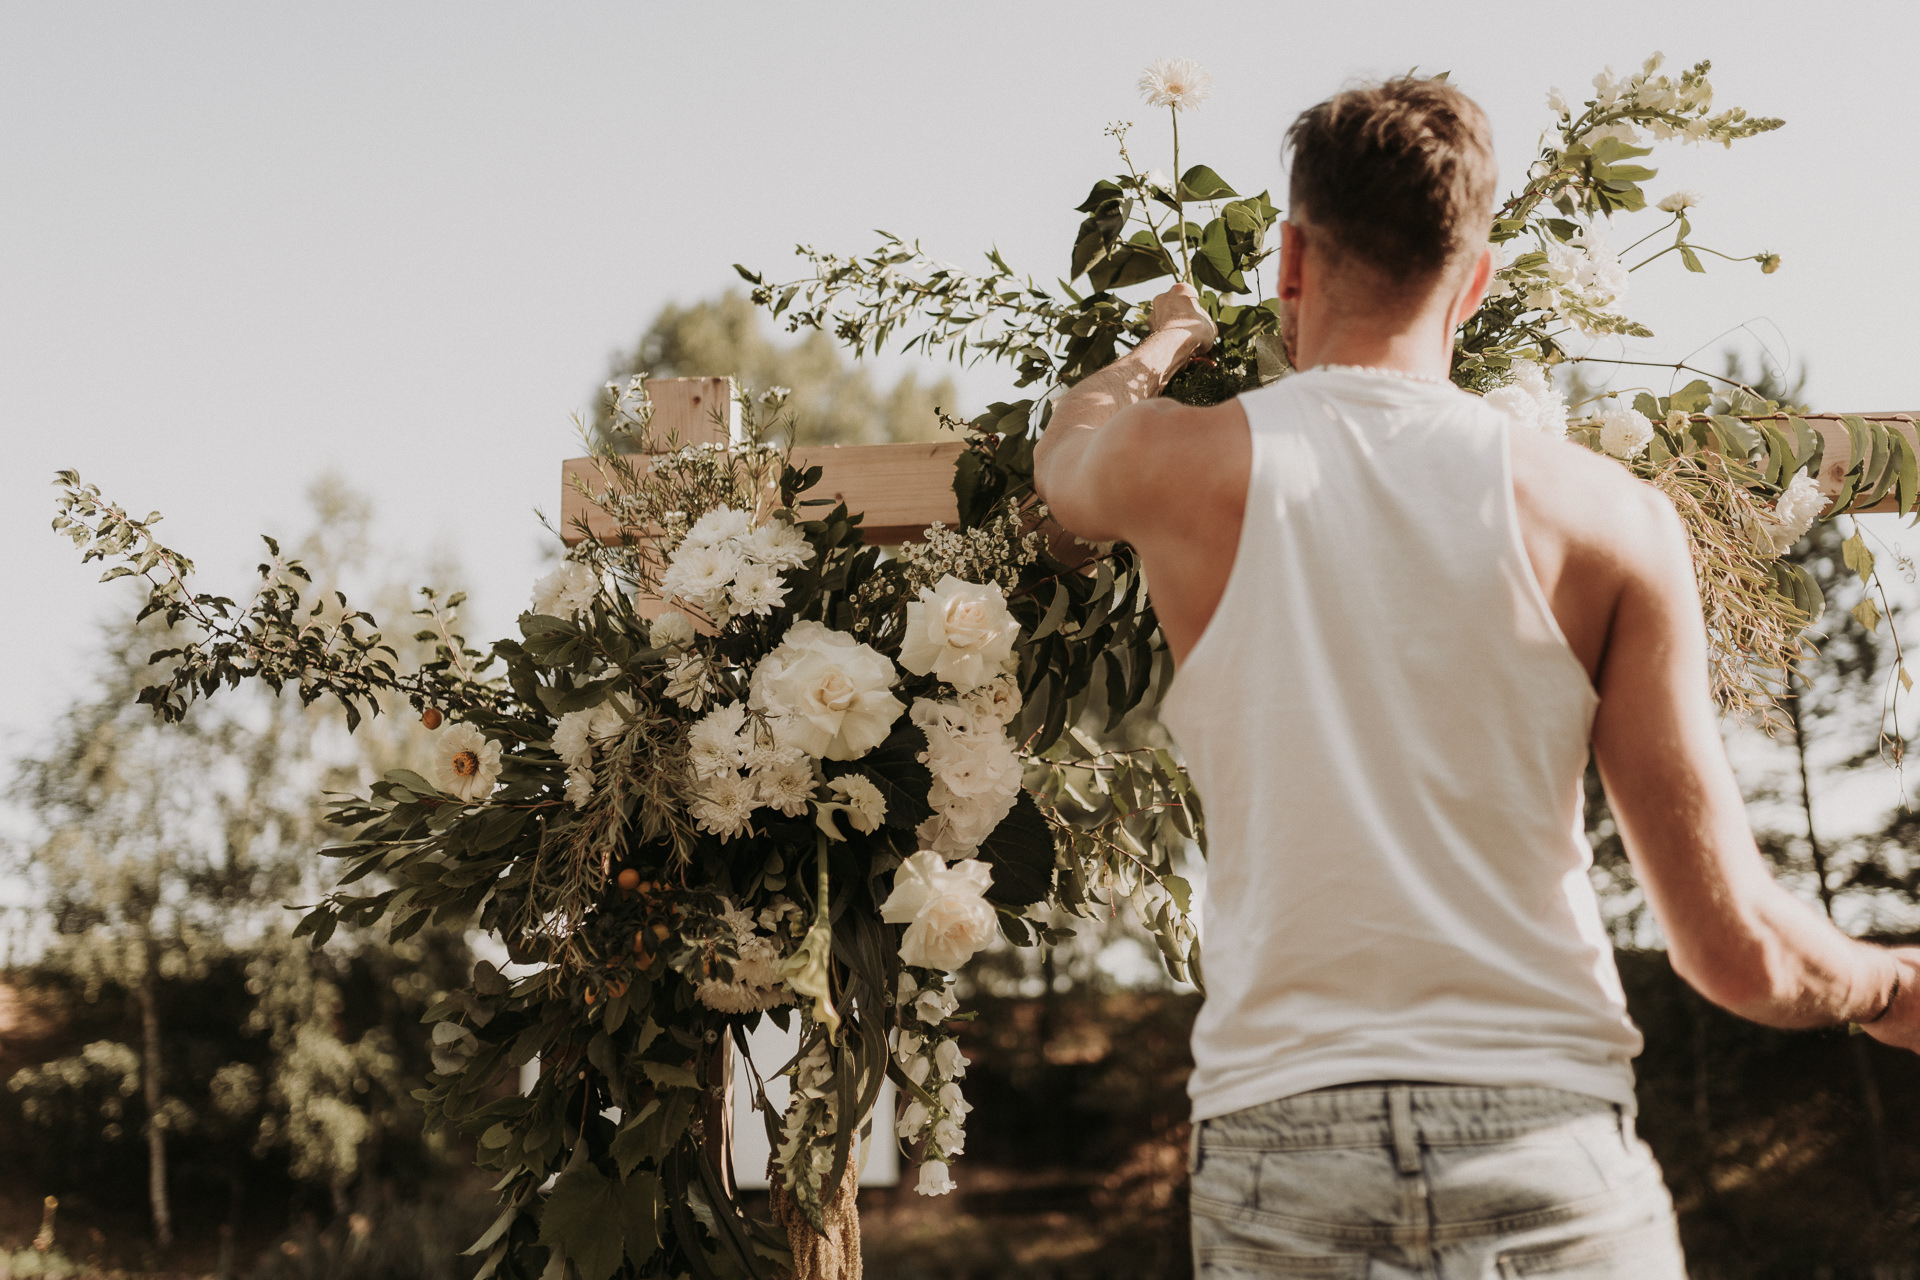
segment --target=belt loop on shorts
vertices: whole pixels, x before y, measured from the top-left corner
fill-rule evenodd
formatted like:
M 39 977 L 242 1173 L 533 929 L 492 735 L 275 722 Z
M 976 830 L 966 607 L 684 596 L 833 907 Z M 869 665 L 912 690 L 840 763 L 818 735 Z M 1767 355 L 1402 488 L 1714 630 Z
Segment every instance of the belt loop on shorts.
M 1421 1170 L 1417 1137 L 1411 1114 L 1411 1087 L 1404 1084 L 1394 1084 L 1388 1090 L 1390 1129 L 1397 1169 L 1402 1174 L 1417 1174 Z
M 1194 1120 L 1191 1125 L 1189 1143 L 1189 1175 L 1199 1172 L 1201 1161 L 1201 1137 L 1204 1120 Z

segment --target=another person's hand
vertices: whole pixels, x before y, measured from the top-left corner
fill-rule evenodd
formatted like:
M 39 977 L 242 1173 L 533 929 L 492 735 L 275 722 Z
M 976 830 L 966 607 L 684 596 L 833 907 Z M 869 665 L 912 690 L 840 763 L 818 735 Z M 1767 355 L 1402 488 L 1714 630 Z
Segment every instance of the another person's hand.
M 1876 1039 L 1895 1047 L 1920 1052 L 1920 947 L 1892 947 L 1892 953 L 1901 966 L 1899 990 L 1885 1014 L 1868 1024 L 1862 1024 L 1861 1029 Z
M 1214 323 L 1200 304 L 1196 290 L 1190 284 L 1178 283 L 1155 298 L 1151 304 L 1150 329 L 1151 333 L 1173 332 L 1187 338 L 1187 348 L 1182 358 L 1208 351 L 1213 345 L 1218 334 Z

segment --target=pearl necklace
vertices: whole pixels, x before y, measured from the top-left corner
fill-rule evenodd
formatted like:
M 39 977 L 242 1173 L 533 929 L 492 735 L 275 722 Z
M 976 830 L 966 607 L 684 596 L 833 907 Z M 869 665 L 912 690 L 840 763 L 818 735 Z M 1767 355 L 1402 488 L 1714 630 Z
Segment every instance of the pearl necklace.
M 1396 369 L 1378 367 L 1343 364 L 1323 363 L 1310 368 L 1307 372 L 1321 371 L 1355 373 L 1394 378 L 1399 380 L 1437 385 L 1451 385 L 1450 379 Z

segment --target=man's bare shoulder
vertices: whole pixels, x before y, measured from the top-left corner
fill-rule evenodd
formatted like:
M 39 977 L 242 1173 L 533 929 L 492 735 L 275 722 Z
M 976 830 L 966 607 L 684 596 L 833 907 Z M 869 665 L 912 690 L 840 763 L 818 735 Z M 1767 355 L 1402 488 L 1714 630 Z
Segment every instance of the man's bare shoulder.
M 1516 503 L 1526 528 L 1562 541 L 1570 558 L 1596 558 L 1625 567 L 1648 567 L 1671 558 L 1676 546 L 1684 547 L 1684 531 L 1670 501 L 1658 489 L 1635 476 L 1617 461 L 1571 441 L 1515 429 L 1510 446 Z

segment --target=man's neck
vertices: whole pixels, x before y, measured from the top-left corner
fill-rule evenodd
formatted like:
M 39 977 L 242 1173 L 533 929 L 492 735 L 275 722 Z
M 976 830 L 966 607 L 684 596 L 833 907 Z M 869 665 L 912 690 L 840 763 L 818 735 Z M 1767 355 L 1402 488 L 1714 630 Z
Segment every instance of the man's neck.
M 1449 347 L 1441 341 L 1438 323 L 1418 323 L 1398 331 L 1389 331 L 1375 322 L 1357 318 L 1351 322 L 1323 327 L 1318 333 L 1303 332 L 1296 357 L 1298 367 L 1305 369 L 1321 365 L 1355 366 L 1391 370 L 1415 376 L 1445 379 L 1449 373 Z

